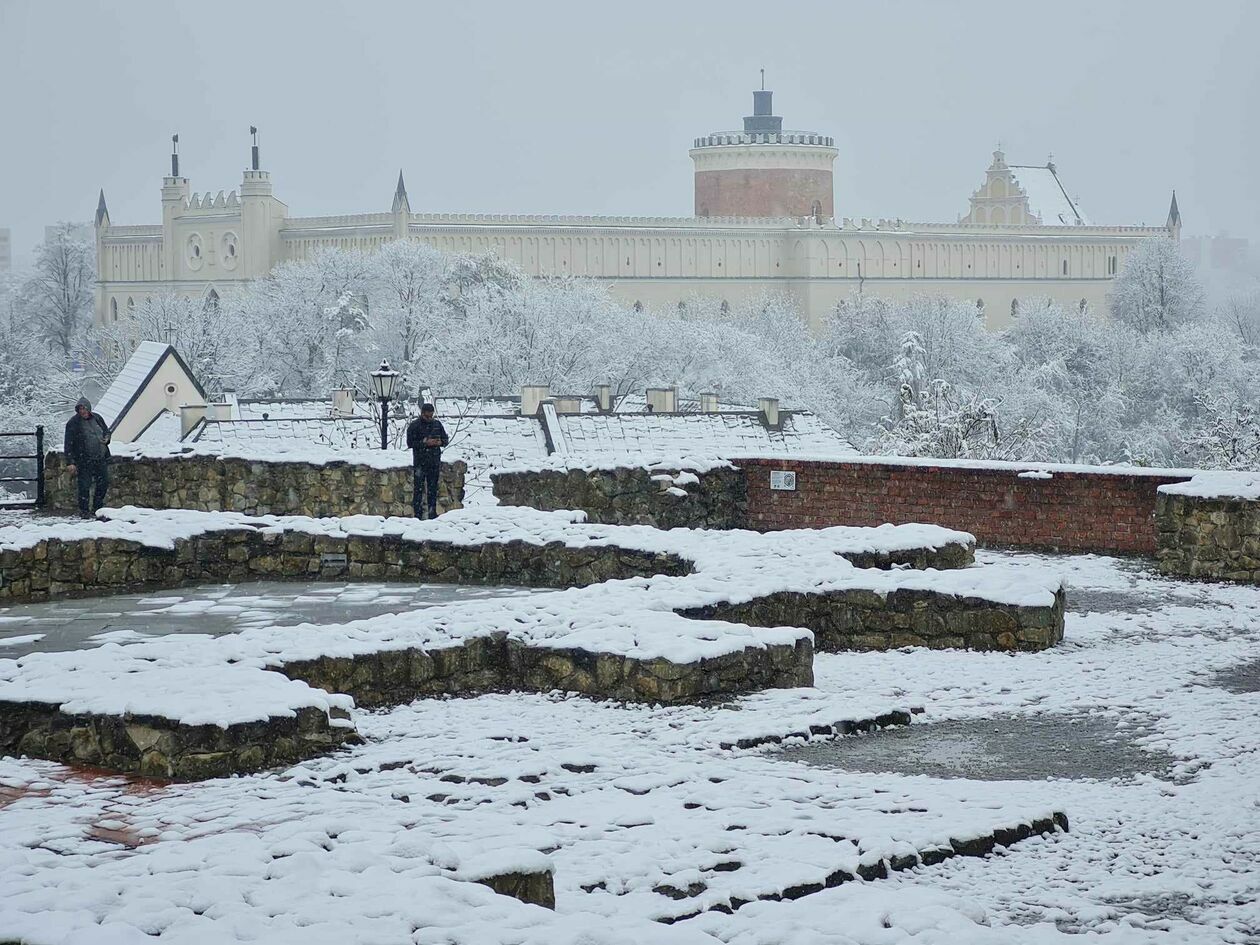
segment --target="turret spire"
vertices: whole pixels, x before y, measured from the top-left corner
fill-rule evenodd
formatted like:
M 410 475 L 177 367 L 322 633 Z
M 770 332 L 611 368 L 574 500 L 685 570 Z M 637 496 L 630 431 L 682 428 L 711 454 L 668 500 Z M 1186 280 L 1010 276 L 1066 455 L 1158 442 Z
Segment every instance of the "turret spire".
M 172 143 L 171 164 L 171 178 L 177 178 L 180 176 L 179 171 L 179 157 L 178 150 L 179 134 L 174 134 L 171 139 Z
M 98 204 L 95 216 L 95 224 L 98 228 L 109 223 L 109 216 L 104 193 L 102 188 L 99 195 Z
M 410 212 L 409 202 L 404 182 L 403 172 L 400 168 L 396 190 L 394 197 L 392 208 L 392 213 L 406 212 Z
M 260 155 L 258 139 L 258 130 L 256 126 L 250 126 L 249 130 L 252 137 L 251 156 L 251 169 L 257 172 L 260 168 Z
M 1181 225 L 1181 219 L 1177 202 L 1176 193 L 1173 189 L 1170 208 L 1166 224 L 1166 228 L 1174 232 L 1179 230 Z

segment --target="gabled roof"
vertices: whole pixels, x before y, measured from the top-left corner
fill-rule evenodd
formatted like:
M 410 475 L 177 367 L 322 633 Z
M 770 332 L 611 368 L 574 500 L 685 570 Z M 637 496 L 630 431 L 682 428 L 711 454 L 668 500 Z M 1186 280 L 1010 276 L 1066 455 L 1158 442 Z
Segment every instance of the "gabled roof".
M 1053 163 L 1042 166 L 1010 165 L 1010 170 L 1028 199 L 1029 211 L 1040 219 L 1041 224 L 1046 226 L 1069 225 L 1089 225 L 1089 221 L 1070 197 L 1060 181 Z
M 108 389 L 92 409 L 109 423 L 110 431 L 115 430 L 162 365 L 171 357 L 175 360 L 204 401 L 205 393 L 184 360 L 171 345 L 159 342 L 145 341 L 138 346 Z

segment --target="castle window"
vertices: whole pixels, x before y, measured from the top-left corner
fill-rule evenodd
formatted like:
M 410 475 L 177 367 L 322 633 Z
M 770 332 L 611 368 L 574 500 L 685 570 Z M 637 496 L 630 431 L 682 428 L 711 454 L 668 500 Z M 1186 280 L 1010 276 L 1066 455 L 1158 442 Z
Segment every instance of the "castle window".
M 227 245 L 227 255 L 231 257 L 235 257 L 236 253 L 236 246 L 234 242 L 229 242 Z
M 118 306 L 116 298 L 111 298 L 110 303 L 110 321 L 116 323 L 118 320 Z
M 633 304 L 633 310 L 637 313 L 641 313 L 643 310 L 643 306 L 640 300 L 636 300 Z
M 1019 306 L 1019 299 L 1012 299 L 1010 310 L 1011 316 L 1012 318 L 1016 318 L 1018 316 Z
M 1083 313 L 1085 312 L 1088 306 L 1088 302 L 1086 298 L 1081 298 L 1079 302 L 1079 311 Z
M 1068 262 L 1065 258 L 1062 263 L 1062 273 L 1065 277 L 1068 273 Z

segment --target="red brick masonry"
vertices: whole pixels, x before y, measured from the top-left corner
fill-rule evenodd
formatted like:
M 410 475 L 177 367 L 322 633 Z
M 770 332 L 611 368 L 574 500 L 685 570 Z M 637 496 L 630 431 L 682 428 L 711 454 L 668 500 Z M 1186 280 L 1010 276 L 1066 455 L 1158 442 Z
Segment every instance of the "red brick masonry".
M 1063 471 L 1049 466 L 1050 478 L 1020 477 L 1028 468 L 995 464 L 943 465 L 877 460 L 849 462 L 761 459 L 737 459 L 732 462 L 747 472 L 748 526 L 763 531 L 802 527 L 924 522 L 971 532 L 981 545 L 1150 555 L 1156 551 L 1155 505 L 1158 486 L 1188 480 L 1191 475 L 1169 470 L 1147 472 Z M 770 490 L 771 470 L 796 471 L 796 492 Z

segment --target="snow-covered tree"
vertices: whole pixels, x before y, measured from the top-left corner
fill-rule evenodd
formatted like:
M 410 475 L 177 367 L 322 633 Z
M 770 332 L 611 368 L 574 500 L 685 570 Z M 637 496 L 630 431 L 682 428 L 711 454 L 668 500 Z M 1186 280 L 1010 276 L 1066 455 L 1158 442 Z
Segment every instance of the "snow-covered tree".
M 72 356 L 91 319 L 95 273 L 95 248 L 91 243 L 75 236 L 74 224 L 62 223 L 57 225 L 47 239 L 36 247 L 33 271 L 22 287 L 20 304 L 32 327 L 67 360 Z
M 1114 281 L 1110 299 L 1111 312 L 1115 319 L 1143 334 L 1166 332 L 1198 319 L 1202 313 L 1204 292 L 1191 264 L 1172 239 L 1158 238 L 1142 241 L 1129 255 L 1122 270 Z

